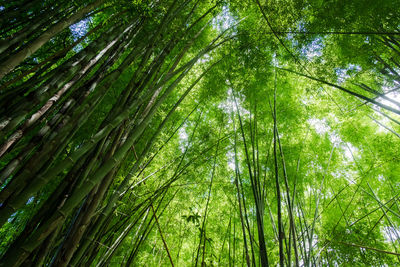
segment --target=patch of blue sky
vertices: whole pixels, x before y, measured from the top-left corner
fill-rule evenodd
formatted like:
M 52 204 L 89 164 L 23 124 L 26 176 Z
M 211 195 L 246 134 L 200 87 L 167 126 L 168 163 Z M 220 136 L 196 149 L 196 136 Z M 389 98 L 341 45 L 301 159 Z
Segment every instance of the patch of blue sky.
M 385 92 L 385 97 L 400 103 L 400 95 L 399 88 L 396 84 L 396 86 L 384 86 L 386 85 L 382 86 L 382 91 Z M 384 98 L 379 97 L 378 99 L 377 97 L 377 101 L 381 103 L 391 107 L 395 109 L 399 109 L 399 106 L 395 103 Z M 389 123 L 389 120 L 383 116 L 379 116 L 382 118 L 380 118 L 381 122 L 382 120 L 386 122 L 387 123 Z
M 199 62 L 203 64 L 208 62 L 213 58 L 207 53 L 201 58 L 200 58 Z
M 89 26 L 90 18 L 86 18 L 74 24 L 69 27 L 73 36 L 74 40 L 75 41 L 85 35 L 88 31 Z
M 272 60 L 272 62 L 271 62 L 274 67 L 283 67 L 278 63 L 280 63 L 277 57 L 276 53 L 273 53 Z
M 362 69 L 359 65 L 349 64 L 348 67 L 344 68 L 335 68 L 335 72 L 337 77 L 337 81 L 340 83 L 341 83 L 345 82 L 349 77 L 350 79 L 352 72 L 353 74 L 361 71 Z
M 298 21 L 296 27 L 291 29 L 290 29 L 288 33 L 286 34 L 286 38 L 292 42 L 292 46 L 295 47 L 299 45 L 298 41 L 293 37 L 295 37 L 295 33 L 292 32 L 302 32 L 306 31 L 305 26 L 305 25 L 304 21 Z
M 226 30 L 236 24 L 236 21 L 230 12 L 229 7 L 227 6 L 223 6 L 222 9 L 221 13 L 219 14 L 214 18 L 213 17 L 212 23 L 213 27 L 219 31 L 220 32 L 222 32 Z
M 323 41 L 322 38 L 318 37 L 317 37 L 309 44 L 303 47 L 301 50 L 302 55 L 306 56 L 308 60 L 312 60 L 316 57 L 318 57 L 322 56 L 322 51 L 324 47 Z
M 381 232 L 382 232 L 385 238 L 387 243 L 391 243 L 398 240 L 400 237 L 400 231 L 399 227 L 397 227 L 393 225 L 394 226 L 385 226 L 381 228 Z
M 74 24 L 69 27 L 73 37 L 74 42 L 75 41 L 87 34 L 89 28 L 89 24 L 91 20 L 90 18 L 86 18 Z M 82 44 L 78 44 L 72 49 L 76 52 L 78 52 L 83 49 L 83 48 Z
M 313 118 L 311 118 L 307 120 L 308 124 L 313 127 L 316 133 L 322 136 L 326 134 L 328 134 L 329 139 L 331 143 L 337 146 L 343 142 L 341 138 L 338 133 L 329 126 L 327 119 L 323 118 L 324 119 Z
M 188 140 L 189 136 L 186 130 L 187 125 L 188 126 L 185 122 L 179 130 L 179 147 L 182 153 L 185 151 L 188 144 Z

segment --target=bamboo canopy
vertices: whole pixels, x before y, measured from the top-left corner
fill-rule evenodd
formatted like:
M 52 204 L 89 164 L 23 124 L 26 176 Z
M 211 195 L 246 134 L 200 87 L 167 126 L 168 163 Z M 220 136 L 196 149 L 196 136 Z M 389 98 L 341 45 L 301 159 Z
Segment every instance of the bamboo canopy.
M 165 0 L 89 0 L 60 1 L 50 0 L 1 0 L 0 9 L 0 266 L 347 266 L 395 266 L 400 264 L 400 209 L 399 202 L 400 164 L 400 0 L 307 1 Z

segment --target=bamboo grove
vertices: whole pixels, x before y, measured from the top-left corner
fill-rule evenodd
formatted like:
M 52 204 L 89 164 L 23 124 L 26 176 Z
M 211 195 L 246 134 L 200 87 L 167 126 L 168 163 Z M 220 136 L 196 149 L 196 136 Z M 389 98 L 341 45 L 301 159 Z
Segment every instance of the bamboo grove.
M 394 266 L 400 263 L 400 96 L 400 2 L 396 0 L 309 1 L 159 0 L 59 0 L 1 0 L 0 8 L 0 266 L 357 266 Z

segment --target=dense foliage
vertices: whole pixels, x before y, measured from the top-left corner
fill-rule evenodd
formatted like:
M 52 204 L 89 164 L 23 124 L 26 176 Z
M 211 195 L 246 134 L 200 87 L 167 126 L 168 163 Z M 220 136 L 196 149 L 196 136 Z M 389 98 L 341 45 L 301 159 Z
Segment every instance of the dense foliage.
M 350 1 L 294 0 L 251 1 L 217 0 L 94 0 L 90 1 L 42 0 L 0 0 L 0 266 L 346 266 L 394 266 L 400 263 L 400 121 L 400 0 L 354 0 Z

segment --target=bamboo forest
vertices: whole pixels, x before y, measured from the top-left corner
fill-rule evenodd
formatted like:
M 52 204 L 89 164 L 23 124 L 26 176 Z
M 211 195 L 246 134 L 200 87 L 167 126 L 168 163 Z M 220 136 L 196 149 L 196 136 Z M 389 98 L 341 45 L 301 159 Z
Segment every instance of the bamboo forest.
M 400 0 L 39 0 L 0 0 L 0 267 L 24 266 L 230 266 L 400 266 Z

